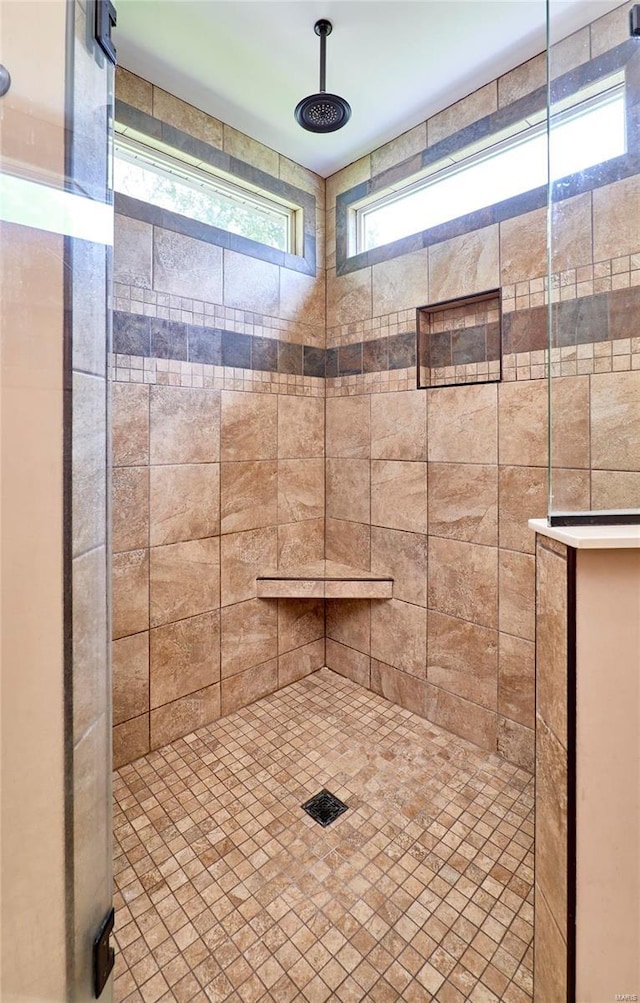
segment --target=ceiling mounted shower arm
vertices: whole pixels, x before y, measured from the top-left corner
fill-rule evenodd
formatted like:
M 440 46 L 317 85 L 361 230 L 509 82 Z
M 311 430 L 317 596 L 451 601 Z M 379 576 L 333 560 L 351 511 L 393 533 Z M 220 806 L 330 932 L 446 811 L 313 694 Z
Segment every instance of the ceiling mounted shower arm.
M 326 92 L 326 38 L 332 31 L 332 23 L 326 19 L 319 19 L 314 26 L 314 31 L 320 38 L 320 81 L 319 92 L 302 99 L 295 108 L 295 117 L 299 124 L 307 131 L 318 133 L 332 132 L 343 127 L 349 120 L 351 113 L 351 107 L 347 101 L 339 96 Z
M 322 93 L 326 92 L 326 39 L 332 30 L 332 26 L 331 22 L 325 19 L 318 20 L 314 27 L 314 31 L 320 38 L 320 61 L 319 84 L 319 92 Z

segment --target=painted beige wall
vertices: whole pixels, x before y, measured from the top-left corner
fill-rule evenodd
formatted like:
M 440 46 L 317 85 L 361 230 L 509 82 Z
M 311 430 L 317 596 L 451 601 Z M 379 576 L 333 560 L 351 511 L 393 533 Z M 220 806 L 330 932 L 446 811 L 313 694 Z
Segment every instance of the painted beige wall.
M 577 976 L 576 999 L 583 1003 L 596 1003 L 616 999 L 616 994 L 640 994 L 640 550 L 620 551 L 578 551 L 577 564 Z
M 64 870 L 62 478 L 62 405 L 63 237 L 3 223 L 0 234 L 2 250 L 0 281 L 1 563 L 1 706 L 2 710 L 1 939 L 0 998 L 6 1003 L 25 999 L 58 1003 L 66 998 Z M 64 167 L 64 57 L 66 4 L 60 0 L 25 4 L 3 1 L 0 5 L 3 61 L 12 72 L 12 89 L 2 101 L 1 157 L 61 175 Z

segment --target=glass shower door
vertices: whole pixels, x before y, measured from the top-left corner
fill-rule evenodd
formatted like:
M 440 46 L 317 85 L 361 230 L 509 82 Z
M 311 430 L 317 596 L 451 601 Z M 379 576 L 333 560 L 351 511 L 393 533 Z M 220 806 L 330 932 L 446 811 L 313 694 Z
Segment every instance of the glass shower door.
M 108 5 L 87 0 L 0 0 L 0 112 L 0 467 L 2 788 L 0 954 L 0 997 L 4 1003 L 25 1000 L 56 1003 L 111 998 L 111 980 L 96 985 L 96 971 L 109 968 L 108 941 L 96 966 L 93 945 L 111 910 L 111 702 L 107 639 L 109 634 L 107 480 L 109 285 L 113 223 L 109 154 L 114 66 L 96 36 L 97 19 L 103 14 L 108 34 Z

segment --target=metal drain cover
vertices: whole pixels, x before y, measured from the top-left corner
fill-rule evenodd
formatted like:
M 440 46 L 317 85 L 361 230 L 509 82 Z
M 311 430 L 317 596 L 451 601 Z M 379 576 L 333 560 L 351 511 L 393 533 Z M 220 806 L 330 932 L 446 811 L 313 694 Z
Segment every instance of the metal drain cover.
M 326 789 L 324 789 L 300 806 L 315 821 L 324 827 L 329 825 L 348 809 L 348 806 Z

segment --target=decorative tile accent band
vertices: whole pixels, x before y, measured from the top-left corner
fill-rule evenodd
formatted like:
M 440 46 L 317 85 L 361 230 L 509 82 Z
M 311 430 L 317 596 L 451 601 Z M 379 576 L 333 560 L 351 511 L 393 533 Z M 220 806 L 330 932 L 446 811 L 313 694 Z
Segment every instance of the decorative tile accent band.
M 379 337 L 325 349 L 266 336 L 116 310 L 114 314 L 113 347 L 116 355 L 151 360 L 165 360 L 260 373 L 320 379 L 330 379 L 392 373 L 412 369 L 415 386 L 416 330 L 397 331 L 399 318 L 407 314 L 416 319 L 413 311 L 390 315 L 394 319 L 380 318 Z M 552 307 L 553 339 L 552 352 L 563 351 L 564 356 L 551 359 L 559 364 L 574 361 L 581 366 L 575 372 L 585 372 L 586 359 L 622 358 L 639 352 L 640 341 L 636 319 L 640 314 L 640 285 L 556 303 Z M 540 354 L 540 361 L 520 363 L 529 367 L 543 366 L 547 340 L 547 307 L 538 306 L 514 311 L 503 316 L 503 379 L 511 379 L 506 370 L 514 369 L 509 359 Z M 593 368 L 593 372 L 635 368 L 630 362 L 624 367 L 620 361 L 609 369 Z M 236 327 L 245 324 L 244 312 Z M 266 325 L 256 325 L 262 332 Z
M 114 382 L 125 382 L 155 385 L 241 391 L 315 397 L 324 397 L 325 379 L 295 375 L 252 371 L 248 369 L 211 365 L 193 362 L 151 358 L 122 354 L 112 354 L 111 359 L 112 378 Z

